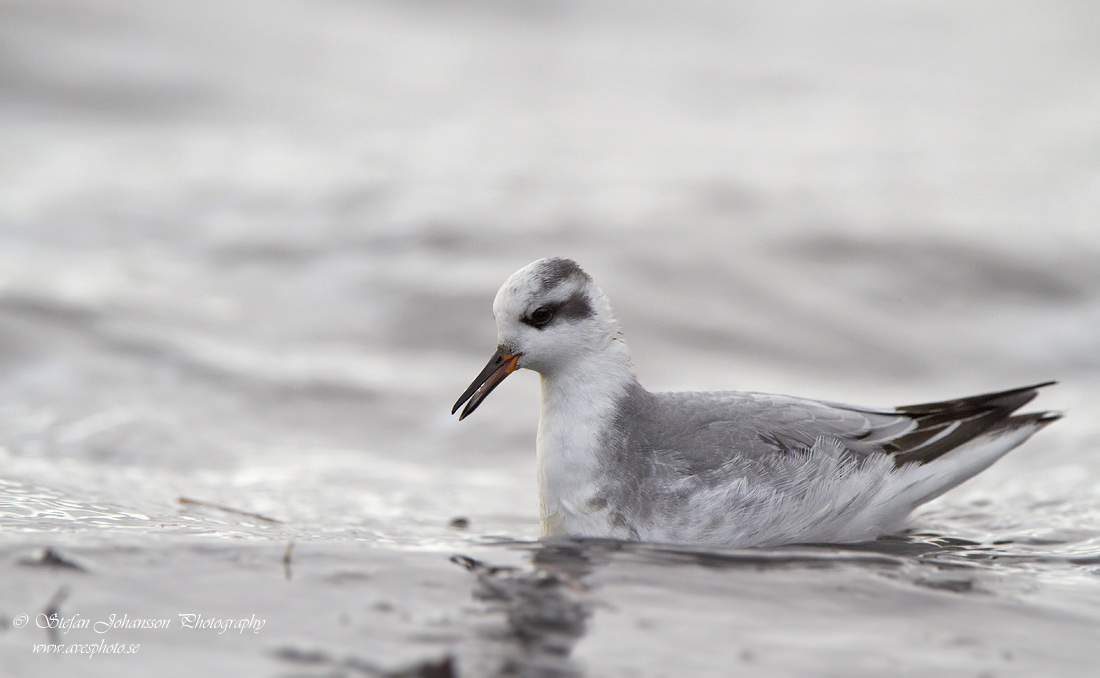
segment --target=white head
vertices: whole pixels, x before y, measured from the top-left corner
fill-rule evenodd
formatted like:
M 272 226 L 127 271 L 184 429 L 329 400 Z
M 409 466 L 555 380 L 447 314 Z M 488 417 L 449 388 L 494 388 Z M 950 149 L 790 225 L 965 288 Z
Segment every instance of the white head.
M 547 376 L 577 362 L 605 346 L 620 330 L 605 294 L 572 259 L 549 258 L 534 262 L 514 273 L 499 290 L 494 300 L 493 311 L 498 331 L 498 345 L 519 358 L 517 367 L 531 369 Z
M 486 367 L 455 405 L 454 411 L 469 398 L 462 417 L 473 411 L 485 396 L 511 372 L 519 368 L 532 369 L 547 377 L 585 362 L 587 358 L 606 352 L 613 345 L 618 353 L 626 357 L 625 348 L 619 340 L 619 327 L 606 296 L 585 272 L 572 259 L 548 258 L 533 262 L 511 275 L 497 293 L 492 307 L 498 330 L 498 349 Z

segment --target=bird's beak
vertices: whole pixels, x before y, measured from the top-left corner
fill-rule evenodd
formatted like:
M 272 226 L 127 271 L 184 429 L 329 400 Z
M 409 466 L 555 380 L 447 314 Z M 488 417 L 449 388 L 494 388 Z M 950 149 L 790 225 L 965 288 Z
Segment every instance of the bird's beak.
M 465 407 L 459 417 L 460 421 L 473 412 L 489 393 L 511 373 L 517 369 L 519 354 L 511 354 L 502 347 L 498 347 L 486 366 L 463 393 L 452 409 L 452 415 L 468 400 Z

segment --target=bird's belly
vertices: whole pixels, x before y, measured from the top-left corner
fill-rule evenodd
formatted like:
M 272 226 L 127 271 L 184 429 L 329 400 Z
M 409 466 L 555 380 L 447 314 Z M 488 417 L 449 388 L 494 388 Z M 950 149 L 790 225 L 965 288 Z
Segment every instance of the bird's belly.
M 555 407 L 547 407 L 547 397 L 544 390 L 544 406 L 539 426 L 536 461 L 542 536 L 576 536 L 638 539 L 637 532 L 626 524 L 620 507 L 608 505 L 608 484 L 614 475 L 613 465 L 608 460 L 606 441 L 609 437 L 610 413 L 594 411 L 593 405 L 573 398 L 557 399 Z
M 542 537 L 569 536 L 596 537 L 626 539 L 637 539 L 637 533 L 624 524 L 621 519 L 616 520 L 614 515 L 606 509 L 596 511 L 580 512 L 567 509 L 561 505 L 549 507 L 544 504 L 541 513 Z

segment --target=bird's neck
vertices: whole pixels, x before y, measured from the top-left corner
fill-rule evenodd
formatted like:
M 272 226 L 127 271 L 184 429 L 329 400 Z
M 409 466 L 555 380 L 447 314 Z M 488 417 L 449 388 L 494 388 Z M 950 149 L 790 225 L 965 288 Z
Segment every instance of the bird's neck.
M 592 511 L 589 502 L 599 494 L 600 458 L 613 424 L 619 402 L 637 383 L 628 349 L 619 337 L 615 337 L 594 353 L 561 369 L 541 376 L 542 404 L 537 443 L 537 467 L 543 534 L 584 533 L 584 529 L 576 524 Z

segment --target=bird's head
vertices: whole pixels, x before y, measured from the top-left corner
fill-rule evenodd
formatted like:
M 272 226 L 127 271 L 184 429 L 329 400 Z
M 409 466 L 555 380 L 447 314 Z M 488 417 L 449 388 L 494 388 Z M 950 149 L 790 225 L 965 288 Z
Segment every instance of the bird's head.
M 493 305 L 498 334 L 497 352 L 455 405 L 452 413 L 468 400 L 460 418 L 464 418 L 509 374 L 519 368 L 533 369 L 546 377 L 581 362 L 607 345 L 618 334 L 618 325 L 606 296 L 586 273 L 572 259 L 548 258 L 533 262 L 511 275 L 497 293 Z

